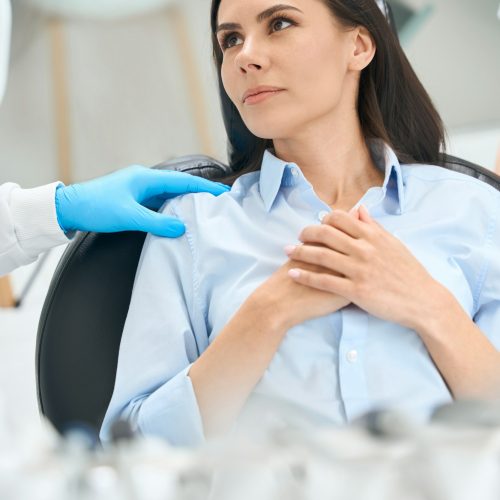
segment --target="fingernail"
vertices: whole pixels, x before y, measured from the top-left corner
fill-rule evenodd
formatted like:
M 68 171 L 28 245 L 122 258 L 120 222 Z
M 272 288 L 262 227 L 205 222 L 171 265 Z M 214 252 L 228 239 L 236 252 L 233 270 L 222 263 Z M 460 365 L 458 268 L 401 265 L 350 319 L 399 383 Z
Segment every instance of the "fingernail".
M 293 278 L 298 278 L 300 275 L 300 271 L 297 269 L 292 269 L 288 271 L 288 275 Z
M 360 212 L 362 207 L 363 209 L 363 210 L 370 218 L 370 213 L 367 207 L 364 204 L 360 206 Z
M 284 250 L 287 255 L 290 255 L 294 251 L 296 247 L 293 245 L 288 245 L 284 247 Z

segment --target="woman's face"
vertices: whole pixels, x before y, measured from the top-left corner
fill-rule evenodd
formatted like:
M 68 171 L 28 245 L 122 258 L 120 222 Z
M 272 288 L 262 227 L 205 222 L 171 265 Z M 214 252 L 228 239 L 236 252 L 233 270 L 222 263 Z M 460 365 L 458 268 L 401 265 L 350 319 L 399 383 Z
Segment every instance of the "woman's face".
M 218 13 L 218 27 L 223 28 L 225 23 L 235 23 L 241 26 L 218 30 L 217 35 L 223 54 L 221 73 L 224 88 L 239 112 L 245 125 L 255 136 L 265 139 L 286 139 L 336 111 L 346 98 L 352 100 L 348 109 L 355 109 L 355 90 L 348 66 L 355 48 L 352 33 L 342 28 L 321 0 L 285 0 L 279 10 L 275 10 L 276 0 L 222 0 Z M 260 100 L 243 101 L 244 92 L 259 86 L 270 86 L 285 90 L 261 95 Z M 275 12 L 270 16 L 264 13 L 269 9 Z M 256 18 L 262 13 L 261 20 Z

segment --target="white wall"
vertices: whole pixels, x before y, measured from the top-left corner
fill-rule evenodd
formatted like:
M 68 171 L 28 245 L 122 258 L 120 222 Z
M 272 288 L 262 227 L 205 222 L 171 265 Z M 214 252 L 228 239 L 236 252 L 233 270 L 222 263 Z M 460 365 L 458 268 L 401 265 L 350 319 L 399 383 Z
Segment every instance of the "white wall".
M 405 49 L 407 55 L 424 86 L 429 93 L 449 130 L 477 127 L 485 128 L 500 123 L 500 101 L 499 97 L 500 65 L 499 51 L 500 43 L 500 22 L 497 16 L 498 0 L 404 0 L 417 8 L 430 3 L 434 8 L 432 14 Z
M 450 154 L 469 160 L 494 171 L 496 166 L 498 175 L 500 172 L 500 165 L 496 165 L 497 160 L 500 150 L 500 125 L 476 129 L 472 129 L 468 128 L 455 130 L 450 133 L 449 150 Z

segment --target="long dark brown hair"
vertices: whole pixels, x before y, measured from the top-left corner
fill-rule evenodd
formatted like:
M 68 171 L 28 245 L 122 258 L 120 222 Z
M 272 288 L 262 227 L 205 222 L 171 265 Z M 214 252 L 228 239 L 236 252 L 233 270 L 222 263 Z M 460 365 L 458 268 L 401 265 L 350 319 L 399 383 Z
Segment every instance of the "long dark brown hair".
M 365 139 L 380 138 L 390 145 L 401 163 L 411 163 L 442 164 L 442 154 L 446 149 L 445 131 L 442 120 L 407 58 L 394 31 L 374 0 L 321 0 L 330 10 L 333 16 L 347 29 L 363 26 L 369 31 L 376 45 L 376 53 L 369 65 L 361 72 L 357 106 L 358 114 Z M 221 0 L 211 0 L 211 28 L 214 60 L 218 74 L 222 109 L 228 137 L 228 149 L 230 166 L 236 174 L 224 180 L 230 184 L 241 175 L 260 169 L 265 149 L 273 147 L 273 140 L 258 138 L 250 132 L 223 87 L 221 73 L 223 54 L 216 37 L 217 19 Z

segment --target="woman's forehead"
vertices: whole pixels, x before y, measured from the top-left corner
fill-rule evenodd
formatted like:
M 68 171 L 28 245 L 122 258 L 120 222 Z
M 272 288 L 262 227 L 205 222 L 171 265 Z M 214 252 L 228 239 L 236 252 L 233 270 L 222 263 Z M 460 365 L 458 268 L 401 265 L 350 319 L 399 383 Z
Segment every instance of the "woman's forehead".
M 282 1 L 276 0 L 221 0 L 218 11 L 218 23 L 235 22 L 240 18 L 245 18 L 250 15 L 256 19 L 258 16 L 271 9 L 276 10 L 283 10 L 287 9 L 294 10 L 298 9 L 303 12 L 314 4 L 322 2 L 322 0 L 286 0 Z

